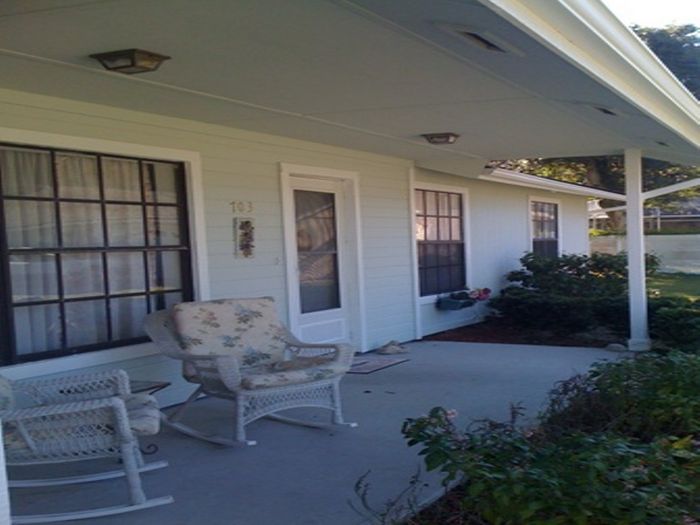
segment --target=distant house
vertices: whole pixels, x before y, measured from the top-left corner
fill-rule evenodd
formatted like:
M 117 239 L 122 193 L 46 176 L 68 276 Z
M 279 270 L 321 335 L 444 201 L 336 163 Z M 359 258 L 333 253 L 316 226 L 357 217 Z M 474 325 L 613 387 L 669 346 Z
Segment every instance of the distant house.
M 405 341 L 476 320 L 481 310 L 438 311 L 435 297 L 467 286 L 498 288 L 524 251 L 587 252 L 587 190 L 562 183 L 482 168 L 492 159 L 626 154 L 632 318 L 631 348 L 648 349 L 641 235 L 641 155 L 690 164 L 700 162 L 699 104 L 601 1 L 524 2 L 520 0 L 291 2 L 280 0 L 249 2 L 158 0 L 148 2 L 85 2 L 34 9 L 34 2 L 0 5 L 0 173 L 2 188 L 0 203 L 0 346 L 5 375 L 16 378 L 64 372 L 83 367 L 124 367 L 136 378 L 178 378 L 177 366 L 162 359 L 144 337 L 141 324 L 146 314 L 184 300 L 273 295 L 283 316 L 298 336 L 311 341 L 347 340 L 364 352 L 394 339 Z M 132 75 L 106 71 L 89 55 L 138 47 L 172 56 L 155 72 Z M 180 401 L 185 389 L 171 388 L 168 402 Z

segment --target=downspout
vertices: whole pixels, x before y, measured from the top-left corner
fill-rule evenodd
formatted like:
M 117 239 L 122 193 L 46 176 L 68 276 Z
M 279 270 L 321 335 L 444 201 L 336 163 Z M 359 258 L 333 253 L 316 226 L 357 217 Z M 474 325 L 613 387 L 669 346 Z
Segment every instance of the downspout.
M 625 185 L 627 200 L 626 228 L 627 233 L 630 330 L 630 337 L 628 343 L 628 349 L 632 351 L 645 351 L 651 348 L 648 326 L 645 261 L 644 229 L 643 224 L 643 212 L 644 198 L 642 188 L 642 149 L 626 149 L 624 153 L 625 173 Z

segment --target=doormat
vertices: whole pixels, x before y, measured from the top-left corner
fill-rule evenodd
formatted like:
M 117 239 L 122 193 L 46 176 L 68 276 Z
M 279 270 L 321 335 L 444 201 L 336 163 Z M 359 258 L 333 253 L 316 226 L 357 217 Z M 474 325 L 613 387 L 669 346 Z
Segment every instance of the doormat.
M 409 361 L 409 359 L 405 357 L 400 357 L 378 356 L 359 356 L 355 357 L 352 365 L 348 373 L 353 374 L 367 374 Z

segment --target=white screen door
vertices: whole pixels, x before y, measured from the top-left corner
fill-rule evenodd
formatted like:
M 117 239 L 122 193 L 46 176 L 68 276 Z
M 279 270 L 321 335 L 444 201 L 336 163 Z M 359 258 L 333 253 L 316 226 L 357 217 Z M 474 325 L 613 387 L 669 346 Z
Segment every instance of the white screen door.
M 297 297 L 295 311 L 290 313 L 295 316 L 298 335 L 302 340 L 310 342 L 331 342 L 348 340 L 348 311 L 345 294 L 344 264 L 342 196 L 342 184 L 330 181 L 296 179 L 292 183 L 294 232 L 293 261 L 296 266 L 294 287 Z

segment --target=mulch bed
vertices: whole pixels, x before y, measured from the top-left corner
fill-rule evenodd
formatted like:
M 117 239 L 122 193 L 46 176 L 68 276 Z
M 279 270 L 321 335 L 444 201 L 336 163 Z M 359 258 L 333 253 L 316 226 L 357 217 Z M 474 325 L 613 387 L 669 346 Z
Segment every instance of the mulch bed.
M 517 344 L 589 347 L 605 347 L 611 343 L 624 343 L 624 338 L 619 337 L 604 330 L 597 329 L 586 333 L 570 334 L 563 334 L 552 331 L 525 329 L 511 324 L 506 319 L 492 318 L 483 322 L 427 336 L 425 340 Z

